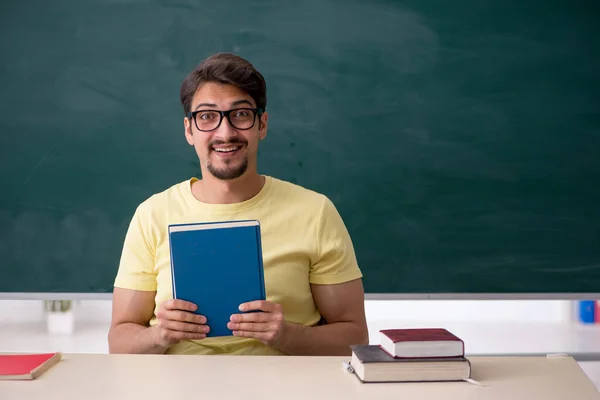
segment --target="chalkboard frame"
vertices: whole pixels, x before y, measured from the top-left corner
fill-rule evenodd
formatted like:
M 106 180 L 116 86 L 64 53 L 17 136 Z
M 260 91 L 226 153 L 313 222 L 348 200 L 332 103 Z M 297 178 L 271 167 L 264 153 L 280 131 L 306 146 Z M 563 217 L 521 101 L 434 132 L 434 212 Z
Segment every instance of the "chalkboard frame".
M 577 300 L 600 299 L 600 293 L 574 293 L 561 292 L 557 293 L 365 293 L 365 300 L 475 300 Z M 44 293 L 0 292 L 0 300 L 108 300 L 112 299 L 112 293 Z
M 31 12 L 32 5 L 17 1 L 7 9 L 3 29 L 17 39 L 6 46 L 4 116 L 0 150 L 12 155 L 2 164 L 4 190 L 11 194 L 0 201 L 0 237 L 4 236 L 0 269 L 5 277 L 0 298 L 29 299 L 109 299 L 124 227 L 136 204 L 152 191 L 199 172 L 197 161 L 181 135 L 181 113 L 176 88 L 187 71 L 205 56 L 218 51 L 232 51 L 250 59 L 267 78 L 269 89 L 270 134 L 261 150 L 259 171 L 327 194 L 338 207 L 353 236 L 369 299 L 595 299 L 600 278 L 599 187 L 600 167 L 595 152 L 600 146 L 600 119 L 598 31 L 591 8 L 561 2 L 524 5 L 520 3 L 427 5 L 416 2 L 374 1 L 338 7 L 331 1 L 260 13 L 232 30 L 230 6 L 216 4 L 198 14 L 193 7 L 163 7 L 161 19 L 153 5 L 94 4 L 112 23 L 107 31 L 100 12 L 89 12 L 90 4 L 78 3 L 43 7 L 44 13 Z M 166 149 L 164 165 L 177 165 L 173 170 L 146 173 L 146 182 L 134 180 L 155 163 L 155 154 Z M 92 176 L 105 178 L 115 197 L 99 186 L 79 191 L 72 189 Z M 376 157 L 361 151 L 382 135 L 400 144 L 380 147 Z M 28 107 L 32 91 L 41 105 L 34 120 Z M 347 119 L 345 111 L 355 107 L 356 99 L 363 101 L 360 112 Z M 70 267 L 90 264 L 84 275 L 68 274 Z M 130 147 L 146 156 L 128 157 Z M 302 40 L 289 26 L 302 27 Z M 31 48 L 44 49 L 32 61 Z M 107 275 L 101 289 L 93 281 Z M 124 177 L 120 184 L 110 182 L 115 175 Z M 110 157 L 122 163 L 102 163 Z

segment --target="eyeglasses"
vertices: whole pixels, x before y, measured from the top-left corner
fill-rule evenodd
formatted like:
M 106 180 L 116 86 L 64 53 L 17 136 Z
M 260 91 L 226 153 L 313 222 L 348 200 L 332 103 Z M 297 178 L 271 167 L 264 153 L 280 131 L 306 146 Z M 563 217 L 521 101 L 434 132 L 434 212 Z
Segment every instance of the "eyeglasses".
M 214 110 L 200 110 L 187 113 L 187 117 L 193 119 L 198 130 L 205 132 L 216 130 L 221 124 L 224 117 L 226 117 L 231 125 L 236 129 L 241 130 L 247 130 L 252 128 L 255 123 L 257 115 L 260 115 L 265 111 L 259 108 L 238 108 L 226 111 Z

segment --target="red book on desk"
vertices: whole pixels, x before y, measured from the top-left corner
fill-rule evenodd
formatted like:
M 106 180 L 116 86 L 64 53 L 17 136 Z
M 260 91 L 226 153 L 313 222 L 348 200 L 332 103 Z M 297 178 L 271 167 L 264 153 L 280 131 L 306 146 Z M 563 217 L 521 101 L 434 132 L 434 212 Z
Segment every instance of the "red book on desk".
M 62 353 L 46 353 L 44 354 L 10 354 L 0 355 L 0 380 L 30 380 L 35 379 L 58 362 L 62 357 Z
M 464 356 L 464 341 L 447 330 L 442 328 L 416 328 L 414 329 L 392 329 L 380 330 L 380 347 L 390 355 L 397 358 L 460 357 Z

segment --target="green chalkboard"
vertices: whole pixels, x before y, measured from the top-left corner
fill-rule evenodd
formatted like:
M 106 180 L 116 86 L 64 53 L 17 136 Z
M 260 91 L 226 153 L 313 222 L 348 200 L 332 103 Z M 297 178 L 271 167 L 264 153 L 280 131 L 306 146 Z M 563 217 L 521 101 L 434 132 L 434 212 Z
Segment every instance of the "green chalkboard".
M 352 236 L 368 293 L 533 293 L 600 292 L 600 5 L 595 1 L 574 0 L 396 1 L 371 0 L 243 1 L 143 0 L 4 0 L 0 10 L 0 292 L 111 292 L 125 231 L 135 207 L 150 195 L 200 172 L 196 156 L 184 140 L 178 95 L 181 80 L 200 60 L 217 51 L 235 52 L 251 60 L 267 78 L 270 132 L 259 153 L 259 171 L 326 193 L 337 205 Z

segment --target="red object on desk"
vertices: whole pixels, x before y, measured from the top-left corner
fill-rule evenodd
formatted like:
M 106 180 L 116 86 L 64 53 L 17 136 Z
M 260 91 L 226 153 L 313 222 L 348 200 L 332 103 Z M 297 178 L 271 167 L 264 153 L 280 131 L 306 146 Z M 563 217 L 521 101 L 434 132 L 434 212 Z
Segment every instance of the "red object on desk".
M 386 329 L 380 330 L 380 347 L 392 357 L 401 358 L 423 358 L 460 357 L 464 356 L 464 341 L 447 330 L 443 328 L 410 328 L 406 329 Z
M 8 354 L 0 355 L 0 380 L 29 380 L 34 379 L 39 376 L 63 358 L 61 353 L 57 352 L 55 353 L 33 354 Z

